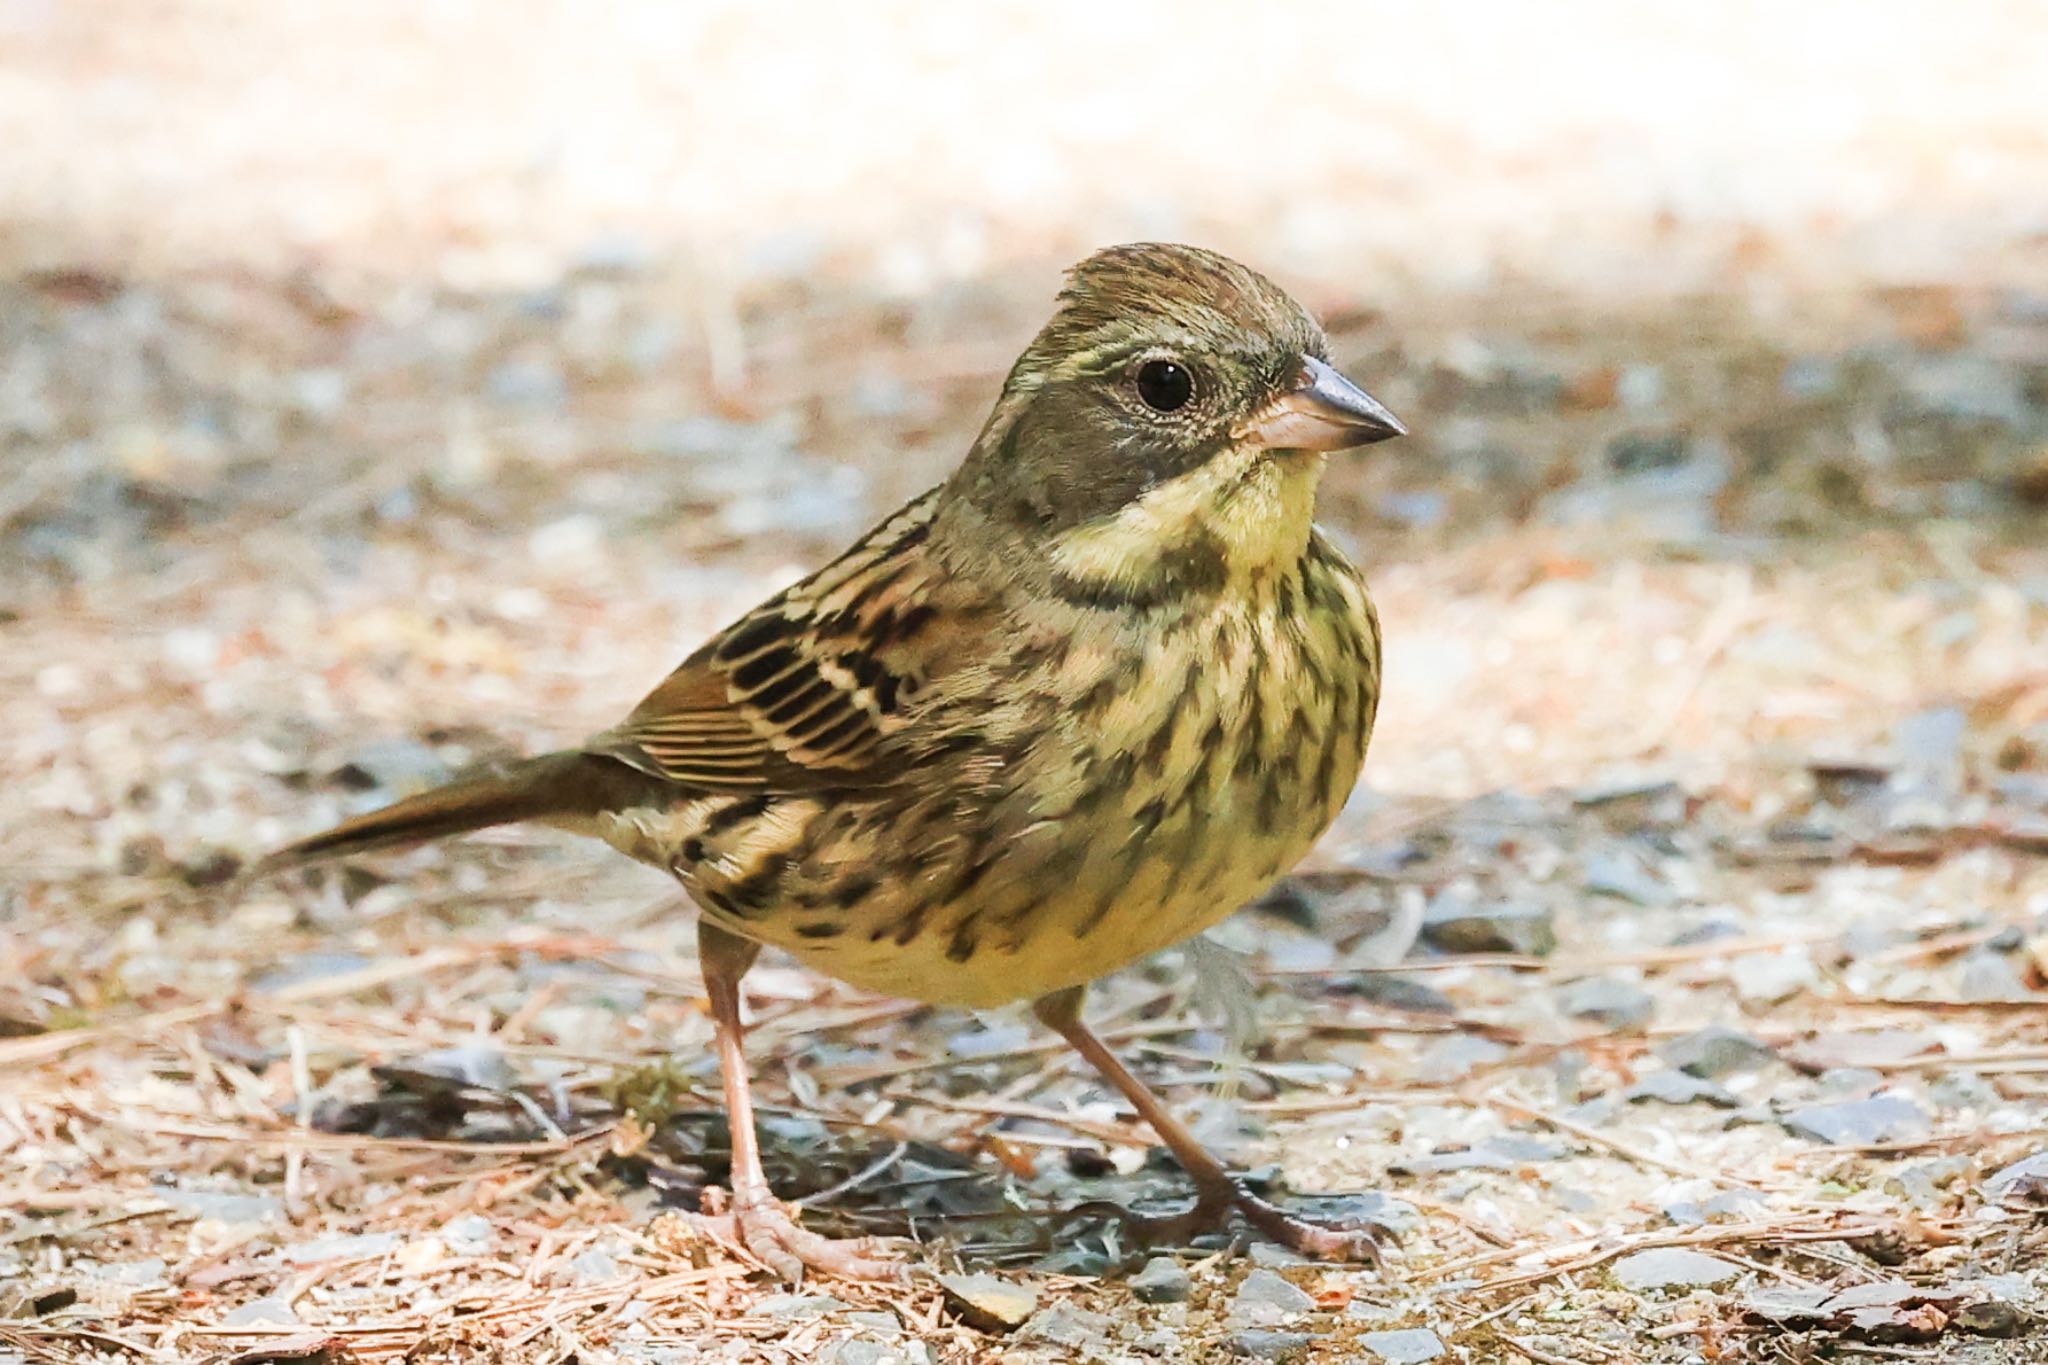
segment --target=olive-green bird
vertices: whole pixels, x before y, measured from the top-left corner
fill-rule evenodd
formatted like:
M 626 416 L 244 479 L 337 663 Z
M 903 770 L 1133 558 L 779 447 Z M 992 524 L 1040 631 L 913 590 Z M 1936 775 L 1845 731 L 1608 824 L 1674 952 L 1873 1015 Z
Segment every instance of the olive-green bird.
M 1081 1019 L 1086 983 L 1215 925 L 1290 869 L 1329 825 L 1356 781 L 1374 718 L 1381 674 L 1379 625 L 1360 575 L 1311 521 L 1326 454 L 1404 434 L 1393 414 L 1331 367 L 1324 332 L 1292 298 L 1258 273 L 1205 249 L 1142 243 L 1103 250 L 1072 270 L 1054 315 L 1017 361 L 978 440 L 950 479 L 904 506 L 823 569 L 758 606 L 697 650 L 619 724 L 575 748 L 478 773 L 301 841 L 266 860 L 265 870 L 527 820 L 587 834 L 675 875 L 698 906 L 702 968 L 718 1035 L 733 1148 L 732 1199 L 721 1229 L 784 1274 L 898 1275 L 901 1264 L 870 1242 L 835 1242 L 801 1228 L 768 1189 L 759 1159 L 741 1043 L 740 980 L 765 943 L 858 987 L 940 1004 L 988 1007 L 1024 999 L 1130 1100 L 1193 1178 L 1199 1198 L 1185 1215 L 1137 1220 L 1142 1236 L 1182 1238 L 1238 1212 L 1276 1241 L 1322 1257 L 1371 1258 L 1372 1233 L 1312 1225 L 1249 1193 L 1119 1061 Z

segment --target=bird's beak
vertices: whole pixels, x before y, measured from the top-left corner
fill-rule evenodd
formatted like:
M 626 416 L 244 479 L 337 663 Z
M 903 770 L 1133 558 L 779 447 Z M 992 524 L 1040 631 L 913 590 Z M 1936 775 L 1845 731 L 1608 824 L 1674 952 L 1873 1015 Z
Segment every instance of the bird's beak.
M 1324 361 L 1311 357 L 1304 359 L 1297 387 L 1263 409 L 1239 434 L 1257 446 L 1270 450 L 1335 451 L 1365 445 L 1407 434 L 1405 426 L 1383 405 Z

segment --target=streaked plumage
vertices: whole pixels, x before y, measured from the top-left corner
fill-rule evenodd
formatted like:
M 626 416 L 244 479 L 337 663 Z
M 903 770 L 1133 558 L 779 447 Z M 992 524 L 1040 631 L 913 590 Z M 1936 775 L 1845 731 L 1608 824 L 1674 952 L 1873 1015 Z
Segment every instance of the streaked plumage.
M 1381 676 L 1379 627 L 1359 575 L 1311 523 L 1323 452 L 1399 433 L 1394 419 L 1329 368 L 1321 331 L 1282 291 L 1243 266 L 1188 247 L 1137 246 L 1104 251 L 1075 269 L 1055 316 L 1021 357 L 972 453 L 949 481 L 910 502 L 831 564 L 747 614 L 698 650 L 619 724 L 583 746 L 400 803 L 286 850 L 285 862 L 437 836 L 506 819 L 537 819 L 594 835 L 677 876 L 703 911 L 708 942 L 771 944 L 855 985 L 935 1002 L 986 1006 L 1029 997 L 1054 1026 L 1080 1031 L 1075 987 L 1215 924 L 1290 868 L 1329 824 L 1356 780 L 1372 725 Z M 733 947 L 733 983 L 754 949 Z

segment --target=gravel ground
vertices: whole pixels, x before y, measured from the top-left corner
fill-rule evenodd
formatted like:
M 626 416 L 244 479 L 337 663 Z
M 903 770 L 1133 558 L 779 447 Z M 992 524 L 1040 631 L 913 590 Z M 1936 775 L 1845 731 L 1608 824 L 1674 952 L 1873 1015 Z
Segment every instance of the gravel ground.
M 1506 5 L 1347 20 L 1391 57 L 1332 67 L 1264 142 L 1216 91 L 1294 78 L 1323 17 L 1306 11 L 1141 78 L 1111 80 L 1128 48 L 1219 15 L 994 8 L 901 35 L 811 10 L 796 28 L 732 9 L 606 11 L 215 5 L 0 6 L 0 121 L 31 128 L 0 180 L 0 1359 L 733 1361 L 2048 1359 L 2048 488 L 2048 142 L 2019 5 L 1815 7 L 1767 44 L 1749 6 L 1694 16 L 1584 2 L 1556 17 Z M 1093 1012 L 1212 1142 L 1302 1207 L 1386 1222 L 1399 1238 L 1383 1272 L 1296 1265 L 1266 1246 L 1215 1241 L 1150 1261 L 1101 1222 L 1052 1233 L 1039 1213 L 1089 1198 L 1172 1199 L 1180 1186 L 1127 1113 L 1015 1014 L 973 1018 L 863 996 L 772 960 L 750 979 L 772 1172 L 818 1224 L 920 1239 L 945 1283 L 783 1288 L 677 1219 L 725 1166 L 690 921 L 657 875 L 553 836 L 504 833 L 283 884 L 233 885 L 249 854 L 478 759 L 596 730 L 709 632 L 943 473 L 965 447 L 1069 256 L 1105 239 L 1192 235 L 1266 264 L 1329 318 L 1339 354 L 1417 433 L 1333 474 L 1324 519 L 1370 569 L 1389 639 L 1387 694 L 1365 786 L 1299 877 L 1213 939 L 1105 984 Z

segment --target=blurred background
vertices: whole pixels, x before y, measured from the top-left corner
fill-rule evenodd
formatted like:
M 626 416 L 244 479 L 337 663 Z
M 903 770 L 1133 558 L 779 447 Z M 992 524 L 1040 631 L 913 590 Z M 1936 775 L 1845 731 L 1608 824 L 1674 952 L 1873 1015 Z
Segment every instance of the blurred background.
M 442 725 L 547 743 L 603 724 L 708 629 L 951 466 L 971 439 L 1009 360 L 1046 314 L 1060 268 L 1102 243 L 1184 238 L 1238 254 L 1297 290 L 1332 326 L 1340 357 L 1415 429 L 1415 439 L 1344 465 L 1324 518 L 1376 571 L 1395 642 L 1374 786 L 1466 795 L 1643 754 L 1725 759 L 1773 739 L 1877 743 L 1893 709 L 1992 692 L 2039 663 L 2037 537 L 2048 488 L 2048 42 L 2029 4 L 1280 6 L 0 3 L 0 494 L 16 761 L 53 803 L 100 810 L 209 729 L 305 725 L 326 738 Z M 191 814 L 237 836 L 295 827 L 309 812 L 197 799 Z M 104 772 L 80 734 L 133 747 L 134 771 Z M 1928 595 L 1975 555 L 1971 605 Z
M 1328 322 L 1337 358 L 1415 433 L 1332 467 L 1322 518 L 1371 574 L 1387 628 L 1387 689 L 1364 787 L 1316 865 L 1353 875 L 1464 847 L 1427 892 L 1554 901 L 1566 943 L 1665 944 L 1712 912 L 1741 932 L 1865 913 L 1867 899 L 1727 884 L 1686 823 L 1709 811 L 1714 845 L 1835 850 L 1901 831 L 2031 829 L 2048 815 L 2048 23 L 2027 0 L 1513 4 L 872 4 L 0 0 L 0 929 L 0 1014 L 26 1033 L 220 996 L 273 970 L 349 973 L 464 931 L 613 933 L 670 963 L 689 956 L 688 919 L 657 912 L 661 878 L 549 836 L 510 833 L 300 890 L 214 891 L 252 851 L 496 753 L 567 743 L 608 724 L 705 635 L 946 473 L 972 441 L 1011 359 L 1046 316 L 1063 267 L 1104 243 L 1158 237 L 1219 247 L 1282 281 Z M 405 997 L 388 1037 L 335 1018 L 315 1026 L 315 1075 L 508 1011 L 560 1047 L 660 1049 L 700 1032 L 559 992 L 527 1014 L 532 983 L 508 966 L 453 1005 Z M 2048 914 L 2038 860 L 1937 893 L 1887 884 L 1901 924 L 1961 913 Z M 1575 844 L 1610 794 L 1684 793 L 1661 842 Z M 1574 919 L 1586 894 L 1629 912 Z M 1444 811 L 1494 812 L 1443 835 Z

